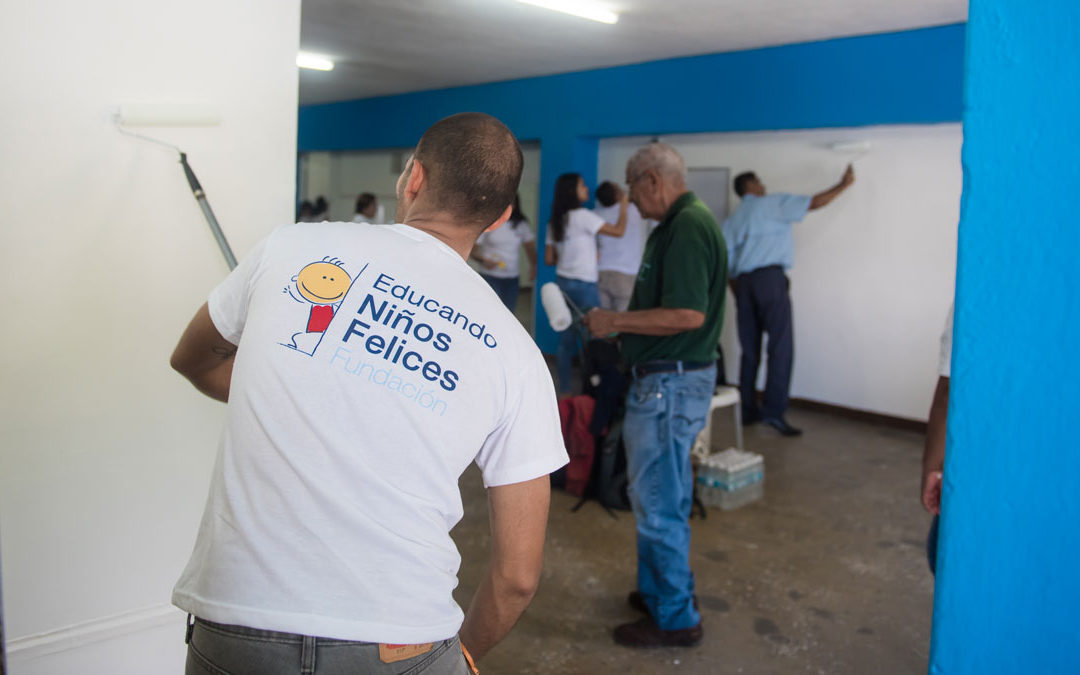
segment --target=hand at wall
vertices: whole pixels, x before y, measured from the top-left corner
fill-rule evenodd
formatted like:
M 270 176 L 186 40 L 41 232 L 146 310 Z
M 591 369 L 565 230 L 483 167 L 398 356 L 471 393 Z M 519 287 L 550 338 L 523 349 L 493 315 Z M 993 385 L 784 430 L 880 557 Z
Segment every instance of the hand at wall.
M 847 187 L 851 185 L 855 182 L 855 175 L 853 170 L 853 166 L 849 164 L 846 169 L 842 177 L 840 182 L 843 187 Z

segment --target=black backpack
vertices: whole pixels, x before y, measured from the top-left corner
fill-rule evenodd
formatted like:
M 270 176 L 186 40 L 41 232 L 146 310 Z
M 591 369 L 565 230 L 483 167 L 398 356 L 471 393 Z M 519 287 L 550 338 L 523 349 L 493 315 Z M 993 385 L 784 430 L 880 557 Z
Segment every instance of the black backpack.
M 585 344 L 583 368 L 585 391 L 595 399 L 596 405 L 589 429 L 597 441 L 592 468 L 582 501 L 574 507 L 575 512 L 587 499 L 595 499 L 607 509 L 630 510 L 630 503 L 627 492 L 628 480 L 625 449 L 622 440 L 622 412 L 628 382 L 622 368 L 618 347 L 611 341 L 593 339 Z
M 594 461 L 594 483 L 595 497 L 604 507 L 621 510 L 629 510 L 631 507 L 628 495 L 628 480 L 626 454 L 622 439 L 622 417 L 612 423 L 607 435 L 601 440 L 598 455 Z

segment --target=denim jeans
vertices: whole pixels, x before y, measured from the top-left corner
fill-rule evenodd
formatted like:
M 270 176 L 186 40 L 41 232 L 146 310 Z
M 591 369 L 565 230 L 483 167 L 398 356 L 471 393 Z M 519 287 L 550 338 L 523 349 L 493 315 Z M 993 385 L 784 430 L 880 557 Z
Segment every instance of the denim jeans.
M 388 675 L 468 675 L 471 671 L 465 659 L 457 637 L 434 643 L 430 651 L 401 661 L 386 663 L 380 660 L 379 644 L 322 638 L 221 624 L 196 619 L 190 633 L 185 675 L 341 675 L 357 673 Z
M 931 573 L 936 575 L 936 565 L 939 536 L 939 515 L 934 515 L 930 528 L 928 532 L 926 545 L 927 559 Z
M 519 288 L 519 277 L 503 278 L 481 274 L 485 281 L 491 286 L 505 306 L 513 313 L 517 307 Z
M 690 459 L 690 448 L 705 424 L 715 383 L 715 366 L 691 371 L 652 374 L 634 379 L 628 394 L 623 430 L 627 456 L 630 497 L 637 524 L 638 588 L 658 626 L 665 630 L 690 628 L 700 623 L 700 616 L 693 606 L 694 579 L 689 562 L 690 530 L 689 523 L 693 494 L 693 476 Z
M 560 393 L 572 392 L 573 388 L 571 380 L 571 368 L 573 356 L 578 352 L 582 339 L 588 339 L 581 334 L 579 326 L 576 322 L 571 327 L 561 332 L 557 352 L 557 365 L 558 387 Z M 584 281 L 557 276 L 556 281 L 559 288 L 566 294 L 579 310 L 586 313 L 591 309 L 600 306 L 600 301 L 597 283 Z

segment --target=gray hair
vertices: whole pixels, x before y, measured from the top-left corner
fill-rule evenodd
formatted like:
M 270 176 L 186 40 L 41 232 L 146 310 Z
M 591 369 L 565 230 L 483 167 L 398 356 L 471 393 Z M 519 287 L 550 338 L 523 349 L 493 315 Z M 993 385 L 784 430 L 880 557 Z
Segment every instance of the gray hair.
M 654 170 L 663 177 L 669 179 L 677 179 L 685 185 L 687 177 L 686 163 L 676 150 L 669 145 L 658 142 L 652 142 L 638 150 L 629 160 L 627 164 L 627 175 L 638 175 L 647 170 Z

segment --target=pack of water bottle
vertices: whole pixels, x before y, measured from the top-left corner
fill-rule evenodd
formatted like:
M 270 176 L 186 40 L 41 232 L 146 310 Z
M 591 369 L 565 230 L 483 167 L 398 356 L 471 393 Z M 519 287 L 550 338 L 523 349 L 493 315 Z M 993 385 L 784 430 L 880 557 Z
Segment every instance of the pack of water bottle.
M 704 504 L 727 510 L 734 509 L 762 498 L 764 494 L 764 464 L 762 455 L 729 448 L 721 452 L 710 455 L 700 463 L 697 475 L 698 495 Z

